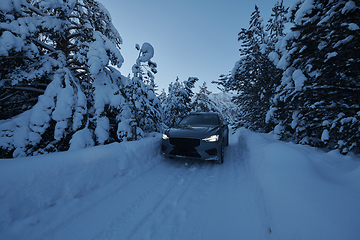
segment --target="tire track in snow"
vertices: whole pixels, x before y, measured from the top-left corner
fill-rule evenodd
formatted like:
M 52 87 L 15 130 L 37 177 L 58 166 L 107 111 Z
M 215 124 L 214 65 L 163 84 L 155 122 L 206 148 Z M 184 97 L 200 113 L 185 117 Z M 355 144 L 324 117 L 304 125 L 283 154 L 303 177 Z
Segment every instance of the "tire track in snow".
M 220 168 L 219 177 L 214 195 L 210 196 L 212 203 L 205 207 L 209 208 L 208 220 L 206 226 L 202 234 L 198 239 L 225 239 L 229 240 L 236 239 L 269 239 L 268 224 L 268 219 L 264 211 L 264 206 L 262 200 L 258 200 L 259 196 L 259 189 L 253 172 L 249 167 L 250 160 L 246 143 L 242 137 L 238 135 L 233 135 L 226 153 L 224 166 Z
M 94 239 L 130 239 L 147 221 L 153 214 L 158 212 L 157 210 L 165 197 L 169 194 L 173 186 L 177 184 L 180 177 L 181 176 L 188 173 L 195 161 L 189 161 L 187 166 L 185 166 L 179 162 L 171 165 L 165 162 L 161 165 L 164 167 L 157 172 L 151 172 L 152 176 L 160 175 L 171 170 L 171 174 L 166 174 L 166 177 L 160 178 L 156 183 L 151 185 L 148 190 L 141 194 L 121 212 L 119 212 L 119 216 L 113 219 L 109 225 L 104 231 L 97 235 Z M 151 183 L 151 176 L 149 180 Z
M 218 178 L 216 184 L 214 194 L 210 197 L 212 200 L 212 204 L 209 204 L 207 225 L 199 239 L 244 239 L 240 229 L 246 228 L 246 222 L 243 221 L 244 217 L 244 209 L 248 209 L 248 194 L 249 190 L 246 182 L 248 178 L 248 174 L 245 167 L 244 149 L 240 149 L 238 141 L 235 136 L 231 136 L 230 143 L 225 152 L 225 160 L 223 165 L 219 170 Z
M 188 160 L 160 160 L 158 164 L 138 175 L 126 180 L 120 178 L 112 182 L 112 186 L 107 188 L 106 194 L 98 195 L 97 200 L 90 200 L 90 204 L 78 211 L 58 228 L 56 228 L 57 232 L 47 235 L 48 239 L 124 239 L 264 239 L 268 239 L 275 236 L 269 233 L 271 221 L 271 214 L 266 205 L 260 182 L 255 175 L 254 166 L 250 164 L 251 158 L 245 142 L 232 138 L 229 146 L 225 151 L 225 161 L 223 165 L 200 161 Z
M 158 199 L 153 207 L 153 210 L 146 215 L 142 220 L 133 230 L 126 239 L 138 239 L 142 236 L 150 239 L 154 239 L 154 233 L 159 229 L 161 225 L 169 216 L 174 209 L 173 209 L 177 204 L 181 200 L 185 193 L 193 183 L 193 180 L 195 176 L 197 171 L 198 171 L 194 165 L 197 165 L 193 161 L 191 165 L 187 170 L 181 177 L 168 186 L 163 195 L 162 198 Z M 184 183 L 186 178 L 186 185 Z M 149 226 L 146 225 L 153 225 Z
M 179 190 L 178 188 L 183 180 L 183 178 L 190 178 L 194 170 L 193 166 L 195 162 L 192 160 L 190 166 L 187 164 L 184 166 L 189 166 L 186 170 L 186 172 L 182 173 L 182 177 L 177 178 L 169 183 L 164 190 L 161 190 L 161 195 L 154 199 L 154 203 L 151 208 L 152 210 L 149 212 L 147 212 L 129 234 L 126 239 L 136 239 L 137 235 L 141 235 L 141 232 L 152 230 L 151 228 L 143 230 L 150 221 L 155 229 L 159 219 L 154 219 L 158 217 L 162 217 L 163 210 L 167 208 L 167 201 L 171 197 L 171 193 L 175 191 L 178 193 L 181 189 Z M 174 198 L 176 199 L 170 199 L 175 203 L 180 199 Z M 170 207 L 169 211 L 171 209 L 171 205 Z M 186 191 L 187 187 L 186 188 L 184 191 Z
M 174 175 L 178 166 L 175 166 L 164 174 L 163 168 L 167 165 L 163 162 L 159 162 L 159 163 L 138 175 L 123 182 L 122 178 L 117 179 L 111 183 L 111 186 L 105 186 L 109 188 L 103 192 L 100 192 L 98 197 L 96 191 L 85 198 L 74 200 L 76 201 L 85 203 L 86 206 L 78 206 L 81 210 L 76 209 L 74 215 L 66 219 L 59 225 L 55 229 L 49 230 L 43 238 L 54 239 L 68 239 L 76 237 L 76 239 L 90 239 L 100 231 L 107 228 L 106 227 L 112 219 L 118 217 L 117 213 L 123 211 L 126 206 L 133 203 L 132 199 L 123 194 L 131 194 L 131 186 L 136 185 L 141 185 L 142 182 L 158 185 L 162 183 L 165 179 Z M 153 178 L 155 172 L 159 172 L 157 179 Z M 147 181 L 145 180 L 149 178 L 156 181 L 155 182 Z M 141 191 L 134 194 L 141 195 Z M 89 221 L 89 219 L 98 219 L 96 220 Z M 90 223 L 90 226 L 83 223 Z M 119 183 L 119 187 L 115 185 Z M 93 197 L 96 199 L 88 199 Z M 91 224 L 96 222 L 98 224 Z
M 157 219 L 157 214 L 152 215 L 148 222 L 151 222 L 153 226 L 148 232 L 145 232 L 144 239 L 189 239 L 189 235 L 189 231 L 186 231 L 188 234 L 182 237 L 181 231 L 184 226 L 189 226 L 188 222 L 192 217 L 191 215 L 194 209 L 202 209 L 197 207 L 195 207 L 206 203 L 209 190 L 209 186 L 213 186 L 213 183 L 217 174 L 218 165 L 210 162 L 197 161 L 190 169 L 188 176 L 183 176 L 178 183 L 165 198 L 163 206 L 161 206 L 162 218 Z M 201 214 L 195 217 L 196 221 L 195 223 L 191 224 L 192 229 L 190 229 L 191 234 L 196 240 L 198 235 L 206 221 L 202 212 Z M 139 239 L 142 235 L 138 234 L 132 239 Z M 170 204 L 171 208 L 166 208 Z M 204 176 L 208 176 L 205 179 Z

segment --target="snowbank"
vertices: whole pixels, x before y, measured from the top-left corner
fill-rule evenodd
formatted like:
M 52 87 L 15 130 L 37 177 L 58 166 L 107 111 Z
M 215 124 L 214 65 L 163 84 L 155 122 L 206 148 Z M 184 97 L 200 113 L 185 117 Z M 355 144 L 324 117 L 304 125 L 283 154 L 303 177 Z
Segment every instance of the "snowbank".
M 220 234 L 227 233 L 216 239 L 255 239 L 358 240 L 360 235 L 360 162 L 358 157 L 341 155 L 335 151 L 326 153 L 314 148 L 275 140 L 271 134 L 259 134 L 241 128 L 231 139 L 230 144 L 224 155 L 228 158 L 223 165 L 209 164 L 173 164 L 164 162 L 159 152 L 161 135 L 157 134 L 139 141 L 119 143 L 34 157 L 0 161 L 0 239 L 50 239 L 54 236 L 60 239 L 130 239 L 115 236 L 133 236 L 132 239 L 141 239 L 131 234 L 138 230 L 143 230 L 140 235 L 158 231 L 160 237 L 152 239 L 191 239 L 201 235 L 192 235 L 192 230 L 180 235 L 175 235 L 185 229 L 198 229 L 198 223 L 203 224 Z M 179 212 L 188 214 L 181 223 L 172 220 L 177 219 Z M 219 225 L 218 220 L 222 217 L 228 220 Z M 91 232 L 90 227 L 100 226 L 97 230 Z M 229 219 L 226 215 L 231 212 L 236 212 Z M 239 235 L 239 229 L 249 229 Z M 216 235 L 212 235 L 204 239 L 214 239 Z M 249 236 L 265 236 L 255 238 Z M 197 212 L 193 216 L 190 212 Z
M 358 239 L 360 232 L 359 226 L 360 222 L 360 162 L 358 157 L 341 155 L 336 150 L 327 153 L 315 148 L 274 140 L 273 136 L 268 134 L 258 134 L 242 129 L 239 133 L 239 143 L 247 149 L 244 159 L 247 161 L 250 174 L 259 185 L 254 186 L 254 191 L 258 191 L 258 198 L 264 202 L 266 212 L 270 220 L 270 226 L 272 234 L 280 233 L 276 238 L 281 239 Z
M 156 155 L 159 154 L 161 136 L 155 133 L 154 137 L 147 138 L 134 142 L 115 143 L 104 146 L 92 147 L 84 149 L 32 157 L 22 158 L 11 160 L 0 160 L 0 236 L 3 231 L 11 222 L 29 217 L 55 205 L 63 204 L 75 198 L 80 198 L 92 191 L 107 184 L 115 178 L 127 175 L 131 175 L 142 172 L 156 164 Z

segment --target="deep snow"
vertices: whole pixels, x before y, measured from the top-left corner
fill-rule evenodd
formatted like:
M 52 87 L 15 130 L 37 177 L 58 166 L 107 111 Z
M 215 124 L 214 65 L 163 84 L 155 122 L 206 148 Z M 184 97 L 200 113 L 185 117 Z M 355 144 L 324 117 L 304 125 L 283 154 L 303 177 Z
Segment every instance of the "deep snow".
M 159 154 L 161 136 L 157 134 L 136 142 L 113 143 L 109 145 L 40 156 L 0 161 L 0 239 L 189 239 L 360 239 L 360 162 L 357 156 L 343 156 L 334 151 L 326 153 L 314 148 L 277 141 L 269 134 L 258 134 L 242 129 L 231 136 L 230 144 L 225 153 L 225 163 L 221 165 L 202 161 L 165 159 Z

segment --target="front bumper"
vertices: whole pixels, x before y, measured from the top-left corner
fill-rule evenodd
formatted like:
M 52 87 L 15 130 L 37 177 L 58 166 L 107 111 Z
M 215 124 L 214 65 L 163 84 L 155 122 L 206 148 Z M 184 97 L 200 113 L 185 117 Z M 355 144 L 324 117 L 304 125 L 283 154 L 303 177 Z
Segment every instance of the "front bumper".
M 218 160 L 220 156 L 221 152 L 221 141 L 211 142 L 207 142 L 200 139 L 192 138 L 170 138 L 162 141 L 162 147 L 161 151 L 165 157 L 188 158 L 200 159 L 205 160 Z

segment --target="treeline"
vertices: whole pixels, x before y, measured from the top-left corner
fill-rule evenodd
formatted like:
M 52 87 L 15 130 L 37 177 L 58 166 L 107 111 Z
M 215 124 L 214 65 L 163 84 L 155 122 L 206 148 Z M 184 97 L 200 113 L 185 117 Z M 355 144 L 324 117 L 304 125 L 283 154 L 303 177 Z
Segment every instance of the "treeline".
M 0 158 L 7 158 L 29 156 L 52 152 L 64 151 L 117 142 L 137 140 L 152 132 L 161 132 L 165 127 L 173 125 L 182 117 L 191 111 L 220 111 L 209 97 L 210 93 L 204 83 L 197 94 L 192 91 L 198 78 L 192 77 L 182 83 L 178 79 L 169 85 L 169 93 L 156 94 L 155 74 L 157 73 L 157 64 L 152 61 L 154 50 L 150 43 L 135 46 L 139 53 L 132 68 L 132 74 L 124 77 L 119 70 L 124 60 L 120 52 L 121 37 L 113 25 L 106 9 L 95 0 L 58 1 L 54 0 L 4 0 L 0 7 Z
M 272 15 L 268 22 L 264 23 L 257 6 L 251 15 L 249 28 L 241 28 L 238 39 L 241 43 L 240 58 L 230 74 L 221 76 L 217 83 L 222 90 L 234 93 L 233 105 L 225 103 L 230 95 L 225 93 L 214 98 L 204 83 L 196 94 L 193 90 L 198 78 L 192 77 L 182 82 L 178 79 L 169 85 L 168 93 L 163 92 L 157 97 L 154 76 L 157 71 L 157 64 L 151 60 L 155 51 L 149 43 L 135 46 L 139 53 L 135 58 L 131 76 L 123 76 L 119 70 L 124 60 L 120 52 L 121 37 L 113 25 L 106 9 L 95 0 L 56 1 L 52 0 L 3 0 L 0 9 L 0 157 L 5 158 L 35 155 L 50 152 L 63 151 L 116 142 L 137 140 L 151 132 L 162 131 L 165 126 L 172 126 L 182 117 L 191 111 L 220 111 L 236 127 L 246 127 L 259 132 L 274 132 L 281 139 L 331 149 L 338 149 L 343 153 L 359 153 L 360 117 L 359 78 L 360 74 L 359 29 L 360 24 L 359 1 L 342 1 L 298 0 L 288 9 L 281 1 L 274 6 Z
M 169 84 L 168 93 L 163 90 L 159 96 L 163 109 L 163 122 L 166 127 L 171 127 L 177 124 L 180 120 L 191 112 L 220 112 L 228 122 L 232 123 L 235 115 L 234 110 L 235 106 L 231 102 L 231 96 L 227 93 L 220 93 L 212 94 L 212 92 L 208 90 L 206 82 L 199 86 L 198 92 L 194 91 L 195 83 L 200 80 L 195 77 L 190 77 L 185 81 L 181 82 L 179 78 L 178 78 L 173 82 Z
M 118 70 L 124 61 L 120 51 L 122 39 L 112 23 L 107 11 L 101 4 L 94 0 L 56 1 L 52 0 L 3 0 L 0 7 L 0 157 L 4 158 L 34 155 L 50 152 L 62 151 L 115 142 L 135 140 L 141 138 L 148 132 L 161 131 L 162 109 L 161 104 L 155 93 L 154 75 L 157 71 L 157 64 L 151 60 L 154 54 L 154 48 L 148 43 L 136 47 L 139 53 L 132 68 L 132 75 L 125 77 Z
M 259 9 L 255 4 L 255 10 L 251 15 L 249 27 L 241 29 L 237 39 L 241 42 L 240 58 L 229 75 L 222 75 L 216 83 L 225 90 L 237 92 L 232 101 L 238 106 L 239 111 L 235 123 L 235 127 L 246 127 L 259 132 L 274 132 L 280 139 L 313 146 L 330 149 L 336 149 L 345 154 L 349 152 L 360 153 L 360 16 L 360 1 L 342 0 L 336 1 L 312 0 L 298 0 L 289 8 L 284 6 L 283 1 L 277 3 L 272 9 L 271 17 L 267 23 L 263 22 Z

